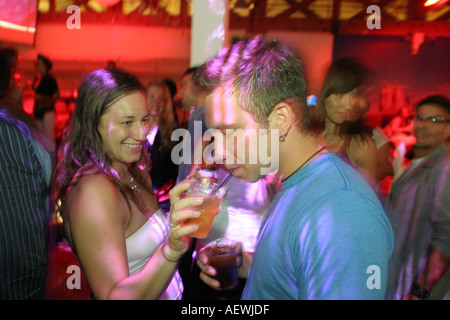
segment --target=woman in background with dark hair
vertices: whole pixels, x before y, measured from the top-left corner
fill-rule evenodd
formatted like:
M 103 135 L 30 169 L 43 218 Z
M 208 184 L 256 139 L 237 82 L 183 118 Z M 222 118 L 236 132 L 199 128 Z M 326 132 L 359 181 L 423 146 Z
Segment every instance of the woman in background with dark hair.
M 183 288 L 177 269 L 178 262 L 189 247 L 189 238 L 185 236 L 199 228 L 195 225 L 179 226 L 178 221 L 199 215 L 194 211 L 181 209 L 197 204 L 194 198 L 179 201 L 168 216 L 160 208 L 153 192 L 143 148 L 149 129 L 149 114 L 146 91 L 136 77 L 124 71 L 102 69 L 90 73 L 81 84 L 69 133 L 64 144 L 60 170 L 57 181 L 59 194 L 57 198 L 66 236 L 84 271 L 94 297 L 98 299 L 181 299 Z M 178 196 L 190 186 L 186 183 L 175 187 L 171 193 L 171 199 Z
M 55 103 L 59 97 L 59 88 L 56 79 L 49 73 L 53 66 L 52 62 L 46 57 L 42 55 L 38 55 L 35 66 L 36 66 L 36 74 L 33 85 L 33 89 L 35 93 L 35 97 L 33 115 L 36 122 L 40 129 L 49 140 L 55 145 L 54 131 L 55 123 L 55 109 L 54 107 Z
M 314 125 L 322 131 L 322 136 L 328 150 L 336 153 L 353 166 L 367 179 L 372 186 L 376 185 L 377 163 L 377 152 L 376 145 L 372 137 L 372 130 L 364 124 L 361 110 L 367 109 L 363 104 L 367 103 L 365 96 L 368 82 L 369 70 L 354 58 L 344 57 L 333 62 L 327 71 L 312 121 Z

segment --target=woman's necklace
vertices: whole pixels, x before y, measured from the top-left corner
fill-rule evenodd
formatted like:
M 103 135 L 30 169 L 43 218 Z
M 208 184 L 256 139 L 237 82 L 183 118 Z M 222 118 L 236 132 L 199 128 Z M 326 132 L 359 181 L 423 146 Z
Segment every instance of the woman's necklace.
M 322 151 L 326 148 L 324 147 L 322 147 L 311 155 L 308 159 L 299 166 L 295 171 L 285 178 L 282 179 L 282 181 L 284 181 L 289 178 L 304 167 L 307 163 Z
M 131 184 L 131 189 L 136 192 L 138 193 L 142 192 L 141 191 L 138 186 L 135 180 L 131 177 L 129 180 L 130 186 Z

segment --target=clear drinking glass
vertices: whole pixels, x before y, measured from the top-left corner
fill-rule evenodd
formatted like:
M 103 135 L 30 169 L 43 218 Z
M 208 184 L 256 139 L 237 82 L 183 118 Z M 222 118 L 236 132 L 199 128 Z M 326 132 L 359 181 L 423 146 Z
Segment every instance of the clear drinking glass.
M 225 194 L 225 189 L 221 188 L 216 191 L 217 183 L 207 182 L 203 179 L 200 179 L 195 181 L 186 194 L 187 197 L 199 197 L 203 198 L 203 203 L 198 206 L 192 207 L 192 209 L 200 211 L 201 215 L 196 218 L 192 218 L 181 221 L 181 226 L 195 224 L 199 226 L 198 230 L 188 235 L 200 239 L 205 239 L 208 235 L 215 217 L 220 210 L 220 204 Z

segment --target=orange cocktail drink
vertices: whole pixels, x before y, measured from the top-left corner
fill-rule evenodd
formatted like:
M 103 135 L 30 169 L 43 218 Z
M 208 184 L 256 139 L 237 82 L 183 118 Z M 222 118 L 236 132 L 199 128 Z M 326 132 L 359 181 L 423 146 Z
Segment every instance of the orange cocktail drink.
M 181 225 L 187 225 L 194 224 L 199 226 L 198 230 L 188 235 L 189 236 L 202 239 L 206 238 L 208 235 L 215 217 L 220 210 L 220 204 L 223 197 L 216 195 L 198 195 L 193 194 L 192 196 L 196 197 L 199 196 L 203 197 L 203 203 L 200 205 L 194 208 L 202 213 L 198 218 L 192 218 L 182 221 Z
M 204 181 L 196 181 L 187 194 L 188 197 L 199 197 L 203 198 L 203 202 L 199 205 L 191 208 L 194 210 L 200 211 L 201 213 L 200 217 L 187 219 L 181 222 L 181 226 L 194 224 L 199 226 L 198 230 L 188 235 L 199 239 L 203 239 L 207 237 L 209 233 L 215 217 L 220 210 L 220 205 L 225 193 L 224 189 L 215 190 L 216 184 L 205 184 Z

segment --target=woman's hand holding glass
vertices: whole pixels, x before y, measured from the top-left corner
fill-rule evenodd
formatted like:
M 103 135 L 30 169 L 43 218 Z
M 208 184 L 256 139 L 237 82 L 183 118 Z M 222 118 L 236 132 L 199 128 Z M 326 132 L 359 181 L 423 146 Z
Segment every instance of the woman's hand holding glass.
M 199 217 L 201 213 L 195 208 L 204 202 L 202 198 L 194 197 L 184 197 L 185 192 L 190 188 L 191 184 L 186 181 L 178 184 L 170 191 L 171 212 L 169 216 L 169 221 L 170 225 L 169 236 L 163 247 L 163 254 L 166 259 L 173 262 L 178 261 L 189 248 L 191 239 L 188 235 L 198 230 L 198 225 L 193 224 L 185 225 L 181 225 L 180 222 L 187 219 Z

